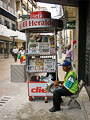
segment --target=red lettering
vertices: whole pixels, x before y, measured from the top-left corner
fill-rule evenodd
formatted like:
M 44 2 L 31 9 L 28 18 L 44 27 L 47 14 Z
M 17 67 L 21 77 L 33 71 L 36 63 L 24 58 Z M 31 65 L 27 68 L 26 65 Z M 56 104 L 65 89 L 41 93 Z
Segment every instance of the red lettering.
M 34 23 L 35 27 L 37 25 L 37 21 L 35 21 Z
M 44 18 L 51 18 L 51 13 L 44 11 L 38 11 L 36 12 L 32 12 L 31 15 L 31 19 L 35 19 Z
M 33 20 L 34 17 L 34 14 L 31 16 Z
M 48 25 L 51 25 L 51 20 L 49 20 L 48 23 Z
M 27 20 L 26 22 L 26 28 L 27 26 Z
M 23 27 L 25 27 L 24 21 L 23 23 Z
M 55 25 L 55 21 L 53 20 L 47 19 L 43 19 L 39 21 L 35 20 L 24 21 L 23 20 L 22 25 L 23 26 L 19 25 L 19 28 L 24 27 L 22 28 L 27 27 L 27 25 L 30 26 L 46 26 L 44 25 L 48 26 L 51 25 Z
M 42 88 L 42 93 L 47 93 L 47 91 L 43 89 Z
M 32 88 L 34 89 L 31 89 L 32 94 L 33 93 L 37 93 L 38 92 L 36 88 Z
M 27 21 L 24 21 L 23 23 L 23 27 L 27 27 Z
M 52 25 L 55 25 L 55 21 L 52 21 Z
M 39 13 L 38 18 L 43 18 L 41 13 L 40 15 Z
M 37 88 L 32 88 L 31 91 L 33 93 L 49 93 L 49 92 L 40 87 L 35 87 Z
M 49 25 L 49 21 L 45 20 L 45 25 Z
M 34 15 L 35 20 L 37 17 L 38 19 L 38 15 Z
M 41 25 L 44 25 L 44 21 L 41 21 Z
M 31 26 L 31 21 L 29 21 L 29 26 Z
M 32 21 L 32 27 L 34 25 L 34 21 Z
M 38 92 L 41 93 L 42 91 L 41 87 L 39 87 Z
M 38 21 L 38 25 L 40 25 L 41 21 Z

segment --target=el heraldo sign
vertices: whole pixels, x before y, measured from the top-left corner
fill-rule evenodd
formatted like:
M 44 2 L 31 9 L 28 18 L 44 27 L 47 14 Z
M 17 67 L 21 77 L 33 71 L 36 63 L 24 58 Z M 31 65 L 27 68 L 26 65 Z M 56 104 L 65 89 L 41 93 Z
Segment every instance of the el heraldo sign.
M 32 12 L 31 15 L 31 19 L 26 20 L 21 22 L 19 25 L 19 30 L 23 30 L 35 28 L 35 29 L 38 28 L 47 28 L 52 27 L 53 28 L 57 27 L 57 28 L 62 26 L 63 28 L 63 24 L 61 20 L 55 19 L 51 19 L 50 17 L 52 16 L 50 14 L 46 14 L 49 12 L 42 11 L 38 11 L 36 12 Z

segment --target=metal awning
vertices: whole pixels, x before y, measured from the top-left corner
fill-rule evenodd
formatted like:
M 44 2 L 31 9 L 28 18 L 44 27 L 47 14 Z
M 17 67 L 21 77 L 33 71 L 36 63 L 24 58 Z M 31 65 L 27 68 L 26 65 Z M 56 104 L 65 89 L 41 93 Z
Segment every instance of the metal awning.
M 29 32 L 34 33 L 54 33 L 54 29 L 57 29 L 55 30 L 60 31 L 64 29 L 62 28 L 57 28 L 53 27 L 55 28 L 43 28 L 31 29 L 27 29 Z M 23 31 L 23 30 L 22 29 L 22 31 Z
M 79 0 L 33 0 L 36 2 L 41 2 L 46 3 L 57 4 L 66 6 L 70 6 L 77 7 L 79 2 Z

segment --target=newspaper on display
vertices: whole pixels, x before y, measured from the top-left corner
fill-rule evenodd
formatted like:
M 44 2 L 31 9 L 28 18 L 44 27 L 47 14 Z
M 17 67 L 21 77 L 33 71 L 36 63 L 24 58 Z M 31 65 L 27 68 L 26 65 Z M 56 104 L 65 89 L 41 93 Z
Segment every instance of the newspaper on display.
M 44 62 L 44 66 L 45 70 L 55 70 L 55 61 L 51 59 L 45 59 Z
M 44 70 L 44 60 L 38 59 L 40 60 L 35 60 L 35 70 Z
M 51 55 L 55 54 L 55 45 L 51 45 L 51 41 L 50 43 L 46 43 L 40 42 L 42 43 L 37 42 L 35 43 L 29 42 L 28 47 L 28 53 L 31 54 L 38 54 L 42 55 L 40 54 L 44 55 L 48 55 L 46 54 Z
M 28 53 L 33 54 L 39 54 L 39 47 L 38 43 L 29 43 L 28 46 Z
M 30 60 L 28 68 L 30 72 L 31 70 L 31 72 L 34 71 L 32 72 L 37 71 L 55 71 L 55 60 L 53 59 L 33 59 L 35 60 Z

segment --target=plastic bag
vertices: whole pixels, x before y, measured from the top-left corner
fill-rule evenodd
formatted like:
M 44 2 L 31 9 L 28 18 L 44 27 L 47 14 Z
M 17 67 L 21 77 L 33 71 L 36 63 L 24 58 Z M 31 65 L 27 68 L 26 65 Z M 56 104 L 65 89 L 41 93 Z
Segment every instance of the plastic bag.
M 19 53 L 17 58 L 20 59 L 21 58 L 21 54 Z
M 26 58 L 24 54 L 23 59 L 24 61 Z

